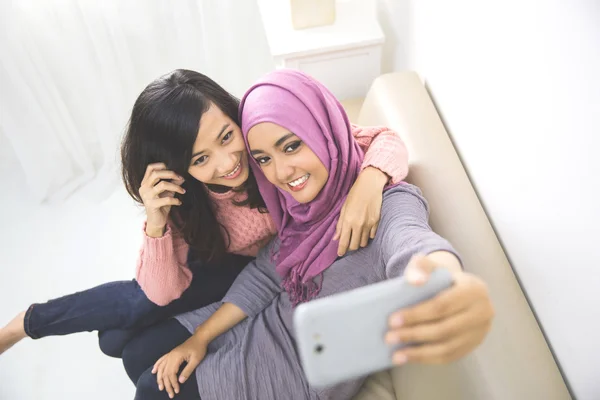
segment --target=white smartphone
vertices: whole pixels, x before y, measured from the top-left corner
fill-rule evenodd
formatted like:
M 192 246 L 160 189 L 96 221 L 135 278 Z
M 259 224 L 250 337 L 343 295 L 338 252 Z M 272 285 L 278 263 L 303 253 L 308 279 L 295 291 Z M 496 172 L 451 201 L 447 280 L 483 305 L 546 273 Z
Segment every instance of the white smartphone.
M 425 284 L 419 287 L 413 286 L 400 277 L 301 304 L 296 309 L 294 315 L 294 326 L 300 359 L 309 384 L 317 389 L 366 375 L 392 367 L 392 353 L 403 345 L 393 347 L 386 344 L 384 338 L 388 328 L 388 319 L 391 314 L 400 309 L 406 308 L 431 298 L 453 284 L 450 272 L 444 269 L 436 269 Z

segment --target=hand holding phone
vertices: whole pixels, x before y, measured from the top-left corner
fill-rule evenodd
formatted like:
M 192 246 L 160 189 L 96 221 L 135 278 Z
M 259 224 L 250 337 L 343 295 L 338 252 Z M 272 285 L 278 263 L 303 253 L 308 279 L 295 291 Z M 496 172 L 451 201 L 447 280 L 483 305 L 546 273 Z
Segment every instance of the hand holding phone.
M 421 286 L 412 286 L 402 277 L 396 278 L 305 303 L 297 307 L 294 316 L 294 325 L 301 362 L 310 385 L 318 388 L 332 385 L 392 367 L 392 353 L 406 344 L 393 347 L 386 344 L 384 339 L 388 328 L 388 316 L 400 309 L 409 307 L 431 298 L 452 285 L 452 277 L 449 271 L 440 268 L 433 271 L 427 282 Z

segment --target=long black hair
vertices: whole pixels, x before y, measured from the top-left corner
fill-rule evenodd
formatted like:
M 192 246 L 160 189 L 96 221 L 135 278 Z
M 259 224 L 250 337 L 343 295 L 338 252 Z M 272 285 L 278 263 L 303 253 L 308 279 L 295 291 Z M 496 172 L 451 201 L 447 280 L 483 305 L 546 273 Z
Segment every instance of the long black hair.
M 188 70 L 178 69 L 153 81 L 144 89 L 135 102 L 121 148 L 122 177 L 127 190 L 135 201 L 142 203 L 139 189 L 148 164 L 162 162 L 171 170 L 185 178 L 183 186 L 187 192 L 183 195 L 177 194 L 183 205 L 172 207 L 170 218 L 173 224 L 183 235 L 184 239 L 189 245 L 195 258 L 205 261 L 219 259 L 226 253 L 229 240 L 228 234 L 217 220 L 214 207 L 207 193 L 205 185 L 191 176 L 188 171 L 192 155 L 192 149 L 197 136 L 202 115 L 213 105 L 217 106 L 220 110 L 239 126 L 238 110 L 240 101 L 215 82 L 203 74 Z M 258 209 L 263 213 L 265 209 L 264 203 L 259 193 L 254 176 L 250 170 L 250 175 L 244 186 L 235 190 L 248 192 L 248 196 L 245 201 L 235 204 Z

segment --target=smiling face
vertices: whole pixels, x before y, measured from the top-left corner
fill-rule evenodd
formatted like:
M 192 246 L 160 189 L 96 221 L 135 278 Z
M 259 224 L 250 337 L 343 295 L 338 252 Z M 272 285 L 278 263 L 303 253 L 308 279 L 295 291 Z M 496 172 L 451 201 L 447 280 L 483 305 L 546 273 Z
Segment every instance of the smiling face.
M 274 185 L 290 194 L 298 203 L 307 203 L 315 199 L 327 182 L 329 174 L 325 166 L 313 151 L 297 136 L 285 128 L 273 123 L 266 122 L 255 125 L 248 131 L 248 142 L 252 155 L 259 164 L 266 178 Z
M 211 105 L 209 109 L 201 116 L 200 127 L 193 147 L 192 156 L 188 172 L 196 179 L 206 184 L 227 186 L 231 188 L 241 186 L 248 178 L 249 173 L 248 156 L 240 128 L 215 105 Z

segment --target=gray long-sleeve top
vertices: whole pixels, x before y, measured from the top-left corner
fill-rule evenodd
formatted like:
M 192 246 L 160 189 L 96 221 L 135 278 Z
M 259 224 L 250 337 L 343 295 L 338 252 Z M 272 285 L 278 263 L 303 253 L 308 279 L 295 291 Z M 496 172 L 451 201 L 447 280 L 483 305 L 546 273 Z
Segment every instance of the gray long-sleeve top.
M 324 390 L 315 390 L 309 386 L 303 373 L 295 347 L 294 334 L 292 323 L 294 309 L 287 294 L 280 286 L 280 278 L 271 259 L 272 249 L 279 244 L 276 239 L 258 254 L 257 258 L 242 271 L 223 300 L 237 305 L 248 315 L 247 319 L 217 338 L 209 345 L 207 355 L 196 371 L 201 400 L 255 400 L 350 399 L 359 389 L 363 379 L 355 379 Z M 400 276 L 412 256 L 417 253 L 427 254 L 436 251 L 444 250 L 455 253 L 451 245 L 431 230 L 428 224 L 428 206 L 417 187 L 406 184 L 402 184 L 384 193 L 380 224 L 375 238 L 367 247 L 351 253 L 337 260 L 324 272 L 322 287 L 319 298 Z M 216 303 L 201 309 L 181 315 L 176 318 L 191 332 L 214 312 L 222 303 Z

